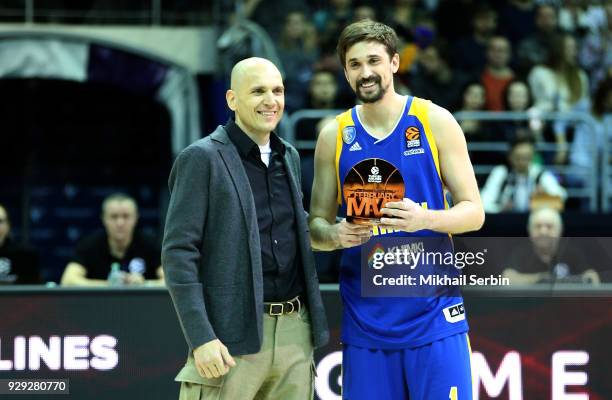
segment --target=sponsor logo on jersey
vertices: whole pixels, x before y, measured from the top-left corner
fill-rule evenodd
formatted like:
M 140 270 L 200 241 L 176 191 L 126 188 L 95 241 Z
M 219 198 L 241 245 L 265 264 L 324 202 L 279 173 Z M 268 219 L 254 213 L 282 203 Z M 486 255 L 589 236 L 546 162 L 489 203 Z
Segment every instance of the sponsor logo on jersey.
M 368 176 L 368 182 L 371 183 L 381 183 L 382 181 L 382 177 L 379 173 L 380 171 L 378 167 L 377 166 L 373 166 L 371 169 L 371 175 Z
M 450 323 L 456 323 L 465 320 L 465 312 L 463 303 L 460 303 L 443 309 L 443 311 L 446 321 Z
M 406 146 L 409 150 L 410 149 L 421 146 L 420 133 L 420 131 L 418 127 L 414 126 L 409 126 L 405 131 L 406 142 Z
M 356 135 L 356 130 L 354 126 L 346 126 L 342 131 L 342 136 L 343 140 L 345 143 L 350 145 L 355 139 Z
M 349 149 L 349 151 L 358 151 L 362 150 L 362 148 L 358 142 L 355 142 Z
M 409 156 L 417 154 L 424 154 L 425 152 L 426 151 L 422 148 L 418 148 L 414 149 L 406 150 L 403 152 L 404 156 Z

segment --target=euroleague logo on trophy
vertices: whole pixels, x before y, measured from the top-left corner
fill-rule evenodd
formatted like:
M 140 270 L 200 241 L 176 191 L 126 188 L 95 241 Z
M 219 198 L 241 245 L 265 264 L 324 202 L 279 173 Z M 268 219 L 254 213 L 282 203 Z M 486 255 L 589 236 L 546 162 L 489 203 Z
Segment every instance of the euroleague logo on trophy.
M 347 205 L 347 213 L 346 220 L 352 223 L 370 225 L 380 223 L 380 218 L 384 215 L 379 211 L 387 202 L 402 201 L 405 193 L 405 184 L 400 172 L 393 164 L 385 160 L 377 158 L 372 158 L 361 161 L 352 167 L 344 178 L 343 195 Z

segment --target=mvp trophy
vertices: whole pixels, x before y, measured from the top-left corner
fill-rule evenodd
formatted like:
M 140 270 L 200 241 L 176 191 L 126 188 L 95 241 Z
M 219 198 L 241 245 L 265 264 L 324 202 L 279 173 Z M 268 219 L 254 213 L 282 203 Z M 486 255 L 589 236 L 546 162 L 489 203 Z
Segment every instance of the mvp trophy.
M 400 172 L 394 165 L 387 161 L 379 158 L 370 158 L 362 161 L 353 166 L 344 178 L 343 189 L 343 194 L 347 207 L 346 221 L 352 223 L 366 225 L 376 225 L 380 223 L 380 219 L 383 215 L 380 211 L 387 202 L 402 201 L 405 193 L 405 184 Z

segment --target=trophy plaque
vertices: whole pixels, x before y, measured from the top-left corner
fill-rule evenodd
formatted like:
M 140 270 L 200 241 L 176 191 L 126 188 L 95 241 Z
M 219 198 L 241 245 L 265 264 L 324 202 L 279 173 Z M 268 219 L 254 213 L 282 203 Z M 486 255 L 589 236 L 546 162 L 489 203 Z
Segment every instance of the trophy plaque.
M 389 202 L 402 201 L 405 193 L 405 184 L 400 172 L 394 165 L 385 160 L 377 158 L 370 158 L 362 161 L 353 166 L 344 178 L 343 187 L 343 194 L 347 207 L 346 220 L 352 223 L 366 225 L 375 225 L 380 223 L 380 218 L 384 215 L 379 211 Z

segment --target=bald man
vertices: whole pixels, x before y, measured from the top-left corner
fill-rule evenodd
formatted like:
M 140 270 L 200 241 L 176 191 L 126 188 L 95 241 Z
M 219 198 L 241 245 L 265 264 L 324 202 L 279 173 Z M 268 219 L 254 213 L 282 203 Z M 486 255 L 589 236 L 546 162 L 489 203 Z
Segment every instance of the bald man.
M 504 276 L 510 279 L 511 283 L 516 285 L 555 282 L 567 282 L 600 283 L 600 278 L 596 270 L 589 266 L 589 257 L 576 245 L 567 245 L 562 241 L 563 225 L 561 214 L 553 208 L 543 207 L 531 212 L 528 219 L 528 233 L 530 241 L 529 247 L 522 249 L 515 249 L 507 262 L 509 266 L 503 272 Z
M 270 61 L 259 58 L 249 58 L 238 63 L 232 70 L 231 87 L 226 94 L 227 105 L 235 114 L 224 126 L 220 126 L 209 136 L 194 143 L 181 152 L 174 163 L 169 180 L 171 195 L 166 223 L 162 254 L 165 277 L 189 350 L 186 364 L 175 379 L 181 382 L 180 399 L 309 399 L 313 397 L 313 349 L 326 343 L 329 335 L 318 285 L 300 187 L 300 163 L 297 151 L 273 132 L 282 117 L 284 106 L 284 89 L 281 74 Z

